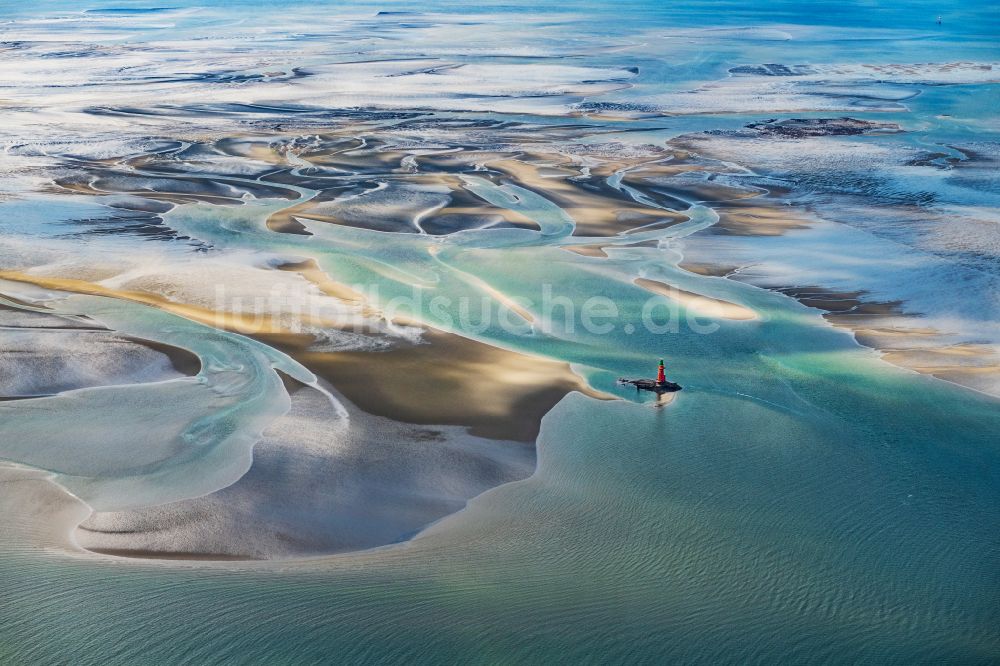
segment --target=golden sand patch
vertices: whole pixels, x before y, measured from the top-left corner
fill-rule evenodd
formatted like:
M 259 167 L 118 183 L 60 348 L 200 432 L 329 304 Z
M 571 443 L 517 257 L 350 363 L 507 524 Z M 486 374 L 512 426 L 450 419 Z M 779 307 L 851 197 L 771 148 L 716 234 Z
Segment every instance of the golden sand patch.
M 759 317 L 755 311 L 745 306 L 685 291 L 661 282 L 644 278 L 636 278 L 633 283 L 642 288 L 653 293 L 667 297 L 699 315 L 714 318 L 719 318 L 733 320 L 751 320 Z
M 615 399 L 611 396 L 593 390 L 563 362 L 499 348 L 435 329 L 427 329 L 420 344 L 407 343 L 385 352 L 314 352 L 291 341 L 270 340 L 316 374 L 327 380 L 350 401 L 366 412 L 413 424 L 467 426 L 474 435 L 504 440 L 535 441 L 542 417 L 570 391 L 579 391 L 594 398 Z
M 531 163 L 513 159 L 492 161 L 488 165 L 512 178 L 516 184 L 538 193 L 565 211 L 576 223 L 575 235 L 590 236 L 610 236 L 634 227 L 659 222 L 673 225 L 689 219 L 683 213 L 646 206 L 637 203 L 630 198 L 610 188 L 606 192 L 598 193 L 584 188 L 564 176 L 552 176 L 552 162 Z
M 314 339 L 312 335 L 291 332 L 270 316 L 215 311 L 198 306 L 174 302 L 155 294 L 110 288 L 78 279 L 37 276 L 15 271 L 0 271 L 0 279 L 32 284 L 47 289 L 121 299 L 155 307 L 212 327 L 249 335 L 288 353 L 312 371 L 326 379 L 362 410 L 399 421 L 418 424 L 467 426 L 472 434 L 495 439 L 534 441 L 543 416 L 568 393 L 575 390 L 600 399 L 615 398 L 593 390 L 563 362 L 498 348 L 435 329 L 427 329 L 421 344 L 405 343 L 387 352 L 318 352 L 308 350 Z M 320 285 L 330 286 L 328 277 L 314 264 L 307 261 L 293 267 Z M 353 297 L 337 286 L 331 288 L 345 297 Z
M 297 273 L 311 283 L 315 285 L 324 293 L 348 304 L 355 305 L 362 305 L 365 301 L 363 295 L 346 285 L 331 279 L 317 264 L 315 260 L 311 258 L 298 262 L 283 264 L 277 267 L 279 270 Z
M 159 295 L 145 292 L 115 289 L 79 279 L 38 276 L 16 271 L 0 271 L 0 279 L 32 284 L 44 288 L 73 293 L 101 296 L 130 301 L 158 308 L 206 325 L 243 334 L 278 333 L 285 332 L 285 328 L 278 324 L 274 318 L 266 314 L 247 314 L 214 310 L 200 306 L 175 302 Z
M 744 236 L 779 236 L 791 230 L 808 228 L 809 219 L 801 212 L 787 206 L 773 205 L 764 200 L 756 198 L 751 200 L 754 203 L 732 203 L 713 206 L 720 218 L 718 223 L 711 228 L 713 233 Z
M 569 245 L 563 247 L 563 249 L 583 256 L 595 258 L 609 258 L 604 249 L 608 245 L 606 244 L 599 243 L 595 244 Z

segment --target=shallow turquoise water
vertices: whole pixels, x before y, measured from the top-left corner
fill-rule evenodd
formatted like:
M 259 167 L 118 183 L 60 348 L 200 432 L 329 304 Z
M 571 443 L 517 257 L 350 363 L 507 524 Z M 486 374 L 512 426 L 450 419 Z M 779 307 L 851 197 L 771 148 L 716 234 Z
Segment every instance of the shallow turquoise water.
M 495 489 L 406 546 L 262 572 L 67 561 L 60 557 L 5 553 L 5 568 L 14 574 L 6 588 L 18 615 L 7 617 L 5 646 L 16 655 L 52 660 L 89 654 L 97 661 L 219 661 L 233 658 L 287 662 L 381 660 L 540 661 L 841 661 L 987 663 L 995 653 L 996 532 L 985 527 L 997 522 L 995 443 L 987 430 L 997 426 L 995 405 L 982 401 L 948 402 L 949 390 L 890 371 L 875 374 L 824 358 L 784 359 L 788 369 L 770 375 L 807 398 L 827 399 L 822 409 L 793 400 L 782 406 L 712 392 L 686 391 L 669 411 L 622 402 L 599 408 L 580 396 L 569 398 L 548 417 L 539 443 L 540 469 L 532 479 Z M 59 626 L 59 640 L 40 640 L 42 627 Z M 889 412 L 873 395 L 895 394 Z M 834 382 L 838 377 L 855 385 L 845 391 Z
M 317 228 L 311 240 L 267 233 L 260 222 L 279 204 L 265 203 L 229 210 L 191 204 L 171 214 L 174 227 L 222 247 L 293 254 L 307 247 L 331 276 L 349 284 L 379 284 L 381 299 L 411 295 L 414 281 L 454 298 L 480 294 L 479 279 L 508 295 L 538 301 L 540 285 L 552 284 L 578 308 L 594 293 L 612 299 L 621 315 L 610 335 L 557 329 L 548 336 L 515 334 L 490 325 L 476 335 L 490 342 L 573 362 L 596 387 L 633 398 L 613 384 L 618 376 L 648 374 L 650 359 L 668 356 L 671 376 L 686 388 L 667 410 L 628 400 L 604 403 L 573 394 L 546 417 L 538 444 L 539 468 L 532 478 L 488 492 L 403 546 L 278 566 L 154 564 L 77 558 L 23 546 L 30 520 L 14 511 L 0 537 L 0 660 L 9 663 L 216 663 L 220 662 L 719 663 L 991 663 L 1000 659 L 1000 411 L 996 399 L 889 366 L 791 299 L 736 282 L 694 276 L 675 268 L 678 228 L 653 234 L 662 247 L 612 250 L 610 262 L 591 261 L 557 248 L 566 230 L 557 212 L 540 211 L 545 235 L 519 231 L 459 235 L 443 242 L 336 227 Z M 645 84 L 627 95 L 674 89 L 724 71 L 732 62 L 911 62 L 995 58 L 998 20 L 989 3 L 774 3 L 763 6 L 712 3 L 536 6 L 435 3 L 442 11 L 512 14 L 543 11 L 555 25 L 565 22 L 566 39 L 683 26 L 808 25 L 861 31 L 857 37 L 807 43 L 707 40 L 699 46 L 677 44 L 678 54 L 701 48 L 699 57 L 639 61 Z M 187 345 L 219 362 L 213 369 L 226 397 L 266 401 L 280 387 L 265 365 L 286 362 L 233 335 L 209 336 L 198 327 L 138 308 L 104 315 L 132 334 Z M 909 104 L 912 112 L 877 116 L 920 127 L 920 141 L 994 140 L 995 86 L 930 88 Z M 638 273 L 751 307 L 764 315 L 759 322 L 722 322 L 708 335 L 684 325 L 667 336 L 643 329 L 639 315 L 648 295 L 629 282 Z M 760 116 L 735 115 L 638 121 L 644 141 L 696 130 L 739 126 Z M 3 234 L 49 235 L 30 215 L 61 217 L 66 211 L 28 206 L 8 211 Z M 248 387 L 226 375 L 231 355 L 254 359 Z M 42 2 L 29 7 L 3 9 L 5 16 L 77 10 L 64 3 Z M 219 449 L 219 467 L 175 471 L 196 486 L 233 460 Z M 251 22 L 265 23 L 272 3 L 238 3 Z M 422 303 L 412 313 L 448 328 L 448 321 Z M 868 39 L 884 28 L 913 32 L 912 39 Z M 30 450 L 30 416 L 20 415 L 16 433 Z M 612 52 L 586 56 L 590 65 L 621 63 Z M 217 13 L 182 19 L 205 31 Z M 439 242 L 438 265 L 428 265 L 426 246 Z M 427 3 L 393 3 L 391 8 L 427 10 Z M 237 439 L 255 425 L 234 419 Z M 297 11 L 317 11 L 313 3 L 286 3 Z M 106 307 L 80 302 L 88 313 Z

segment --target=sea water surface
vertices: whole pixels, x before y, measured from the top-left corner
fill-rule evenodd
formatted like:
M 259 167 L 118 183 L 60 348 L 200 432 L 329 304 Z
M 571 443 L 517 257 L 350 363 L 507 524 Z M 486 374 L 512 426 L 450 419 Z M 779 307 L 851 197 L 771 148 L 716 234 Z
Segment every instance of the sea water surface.
M 131 336 L 188 348 L 204 361 L 199 376 L 0 403 L 0 456 L 21 471 L 42 470 L 55 482 L 30 505 L 11 492 L 0 520 L 0 663 L 995 663 L 1000 657 L 1000 408 L 998 398 L 891 365 L 796 300 L 748 283 L 690 273 L 677 267 L 696 237 L 719 220 L 710 205 L 693 204 L 683 224 L 634 232 L 603 261 L 568 253 L 574 219 L 541 195 L 465 174 L 466 189 L 488 202 L 525 213 L 540 229 L 466 230 L 443 238 L 306 222 L 310 236 L 273 233 L 266 217 L 316 193 L 306 185 L 288 185 L 297 199 L 248 198 L 238 207 L 187 202 L 162 215 L 167 225 L 193 245 L 152 250 L 130 237 L 77 238 L 65 222 L 97 214 L 25 185 L 23 165 L 2 174 L 11 196 L 0 201 L 3 268 L 62 260 L 76 251 L 81 264 L 132 253 L 185 257 L 194 244 L 253 257 L 311 256 L 330 277 L 348 285 L 378 285 L 382 302 L 413 293 L 414 284 L 451 298 L 480 297 L 483 284 L 522 302 L 538 301 L 540 285 L 552 285 L 578 309 L 594 295 L 610 298 L 620 313 L 611 332 L 491 326 L 464 333 L 493 344 L 569 362 L 595 387 L 623 398 L 606 402 L 571 393 L 543 419 L 535 475 L 488 491 L 404 543 L 328 557 L 272 563 L 151 562 L 92 556 L 38 545 L 49 521 L 64 520 L 75 497 L 100 510 L 169 501 L 215 491 L 246 472 L 259 423 L 288 407 L 273 365 L 308 385 L 312 373 L 269 346 L 144 305 L 91 295 L 56 301 L 62 314 L 85 316 Z M 392 54 L 446 51 L 477 62 L 640 69 L 635 85 L 598 98 L 692 113 L 631 119 L 586 119 L 622 144 L 661 143 L 686 133 L 732 129 L 769 117 L 763 110 L 690 105 L 688 91 L 742 63 L 863 64 L 997 61 L 1000 19 L 986 2 L 563 3 L 217 3 L 182 0 L 165 9 L 146 2 L 86 5 L 45 0 L 0 10 L 0 27 L 23 39 L 120 44 L 173 40 L 181 62 L 218 34 L 240 35 L 239 52 L 295 50 L 324 39 L 385 41 Z M 890 299 L 918 299 L 923 312 L 953 321 L 967 338 L 996 342 L 999 257 L 987 234 L 942 248 L 897 220 L 885 228 L 834 205 L 856 179 L 815 195 L 848 231 L 823 245 L 756 239 L 734 248 L 834 279 L 854 280 Z M 973 142 L 996 147 L 996 84 L 931 82 L 909 100 L 914 84 L 888 83 L 904 90 L 905 108 L 851 112 L 851 116 L 903 123 L 909 135 L 872 138 L 892 150 Z M 396 108 L 461 105 L 462 118 L 530 121 L 548 129 L 584 121 L 498 93 L 516 84 L 469 76 L 463 91 L 407 90 Z M 640 317 L 649 295 L 631 284 L 638 275 L 747 307 L 759 314 L 753 321 L 716 320 L 710 332 L 686 325 L 662 334 L 650 331 Z M 914 180 L 897 171 L 891 184 L 861 194 L 928 191 L 958 219 L 997 218 L 997 187 Z M 84 142 L 99 131 L 73 115 L 17 108 L 5 145 Z M 109 106 L 150 105 L 166 75 L 143 66 L 143 78 L 131 79 L 128 67 L 75 93 L 92 107 L 110 85 Z M 664 409 L 615 387 L 618 376 L 644 376 L 662 355 L 683 391 Z M 422 301 L 405 314 L 460 333 L 458 310 L 434 310 Z M 6 61 L 0 99 L 11 99 L 37 85 Z M 199 444 L 178 457 L 154 446 L 180 430 Z M 364 33 L 376 11 L 398 11 L 406 27 Z M 860 238 L 879 249 L 859 263 L 843 240 Z M 911 265 L 928 276 L 924 289 L 892 277 Z M 337 95 L 309 89 L 303 104 L 337 106 Z M 83 429 L 104 458 L 74 456 Z M 781 148 L 746 158 L 783 169 Z M 823 172 L 823 179 L 864 167 L 864 156 Z M 148 455 L 134 469 L 116 467 L 135 447 Z M 211 116 L 214 99 L 175 101 Z M 3 281 L 1 292 L 44 293 Z M 623 46 L 652 42 L 652 56 Z M 68 77 L 85 75 L 87 64 L 72 64 Z M 7 308 L 30 311 L 21 300 L 4 300 Z M 170 142 L 152 122 L 151 140 Z M 819 109 L 795 117 L 831 116 Z

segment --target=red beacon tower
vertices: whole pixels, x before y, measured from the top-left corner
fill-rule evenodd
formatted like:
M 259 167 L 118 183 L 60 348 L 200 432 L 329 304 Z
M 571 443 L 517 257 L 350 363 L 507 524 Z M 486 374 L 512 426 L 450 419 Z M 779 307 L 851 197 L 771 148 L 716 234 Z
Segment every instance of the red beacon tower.
M 682 387 L 678 384 L 667 380 L 665 376 L 665 368 L 663 359 L 660 358 L 657 375 L 655 380 L 643 378 L 639 379 L 619 378 L 618 382 L 622 384 L 629 384 L 635 386 L 637 390 L 644 390 L 654 392 L 659 396 L 665 393 L 670 393 L 681 390 Z

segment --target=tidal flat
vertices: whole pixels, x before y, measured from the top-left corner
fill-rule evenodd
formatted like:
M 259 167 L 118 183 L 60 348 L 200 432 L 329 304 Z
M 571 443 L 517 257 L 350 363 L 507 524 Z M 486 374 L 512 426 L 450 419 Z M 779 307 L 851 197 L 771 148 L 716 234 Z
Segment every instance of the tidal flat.
M 1000 22 L 989 4 L 775 2 L 749 9 L 706 2 L 559 5 L 420 3 L 194 2 L 110 6 L 46 1 L 0 9 L 0 629 L 0 663 L 993 663 L 1000 659 L 1000 319 Z M 682 389 L 663 400 L 617 383 L 620 377 L 654 377 L 659 358 Z

